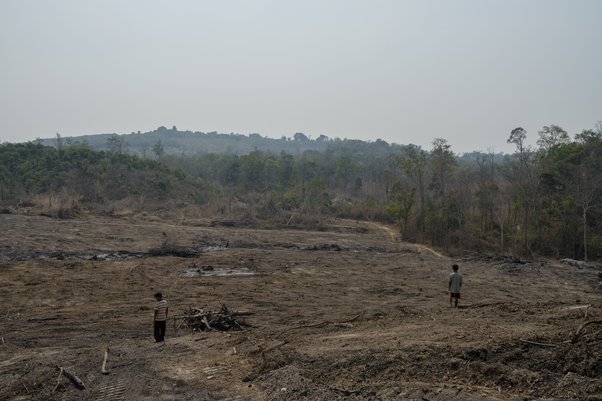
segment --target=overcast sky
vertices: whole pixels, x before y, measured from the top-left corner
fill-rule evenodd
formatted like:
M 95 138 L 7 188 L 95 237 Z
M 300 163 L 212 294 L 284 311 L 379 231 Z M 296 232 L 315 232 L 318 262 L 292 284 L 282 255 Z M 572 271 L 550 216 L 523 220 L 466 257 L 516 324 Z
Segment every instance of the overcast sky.
M 445 137 L 457 153 L 475 150 L 513 151 L 506 141 L 512 129 L 522 125 L 533 144 L 542 125 L 557 124 L 574 134 L 602 120 L 602 0 L 363 0 L 248 0 L 244 1 L 58 0 L 0 0 L 0 141 L 18 142 L 56 135 L 69 136 L 97 133 L 127 133 L 175 125 L 181 130 L 256 133 L 277 138 L 302 132 L 314 138 L 322 134 L 333 137 L 418 144 L 430 150 L 433 138 Z

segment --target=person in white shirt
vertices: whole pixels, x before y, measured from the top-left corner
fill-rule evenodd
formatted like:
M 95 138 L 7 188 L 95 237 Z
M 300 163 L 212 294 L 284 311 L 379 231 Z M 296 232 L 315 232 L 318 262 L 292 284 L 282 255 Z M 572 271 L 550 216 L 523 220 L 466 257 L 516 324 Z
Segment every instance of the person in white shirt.
M 166 324 L 168 312 L 168 305 L 167 300 L 163 299 L 162 294 L 159 292 L 154 295 L 156 302 L 154 309 L 154 337 L 156 342 L 163 342 L 164 340 L 166 329 Z
M 452 306 L 452 301 L 455 299 L 455 303 L 453 306 L 456 307 L 458 306 L 458 302 L 460 298 L 460 295 L 462 283 L 462 275 L 458 271 L 459 268 L 457 264 L 452 265 L 453 273 L 450 274 L 448 288 L 450 295 L 450 306 Z

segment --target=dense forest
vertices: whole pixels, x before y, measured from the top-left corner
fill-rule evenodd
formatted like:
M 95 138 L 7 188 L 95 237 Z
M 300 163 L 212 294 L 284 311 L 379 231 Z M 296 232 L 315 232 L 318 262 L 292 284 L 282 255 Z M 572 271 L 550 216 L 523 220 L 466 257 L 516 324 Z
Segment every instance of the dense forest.
M 403 240 L 427 243 L 451 251 L 473 250 L 507 254 L 540 255 L 585 259 L 600 258 L 602 251 L 601 211 L 602 189 L 602 127 L 600 123 L 593 129 L 585 130 L 573 136 L 554 124 L 539 130 L 536 149 L 526 145 L 527 132 L 519 127 L 509 133 L 508 142 L 516 146 L 513 154 L 470 153 L 457 156 L 445 139 L 435 139 L 428 150 L 412 145 L 398 145 L 379 140 L 372 142 L 332 139 L 323 136 L 313 140 L 300 133 L 291 139 L 274 140 L 255 136 L 183 133 L 162 128 L 149 134 L 113 135 L 102 136 L 104 150 L 91 150 L 90 139 L 66 140 L 58 135 L 51 147 L 37 143 L 0 145 L 0 193 L 3 204 L 9 205 L 40 194 L 66 193 L 97 203 L 132 197 L 142 204 L 148 200 L 179 199 L 198 205 L 207 213 L 258 220 L 277 226 L 318 226 L 326 219 L 336 217 L 373 220 L 396 224 Z M 207 145 L 222 142 L 222 151 L 193 150 L 174 152 L 173 144 L 184 139 L 194 141 L 195 134 Z M 130 155 L 133 136 L 145 143 L 148 150 Z M 236 152 L 229 142 L 240 142 Z
M 196 203 L 206 202 L 207 189 L 202 181 L 191 177 L 181 170 L 171 170 L 164 165 L 156 161 L 120 153 L 96 151 L 80 146 L 51 147 L 33 143 L 0 145 L 0 202 L 5 205 L 21 206 L 31 204 L 37 199 L 44 198 L 48 207 L 57 210 L 64 216 L 74 205 L 81 206 L 85 204 L 96 205 L 129 197 L 134 198 L 141 204 L 159 204 L 174 196 Z

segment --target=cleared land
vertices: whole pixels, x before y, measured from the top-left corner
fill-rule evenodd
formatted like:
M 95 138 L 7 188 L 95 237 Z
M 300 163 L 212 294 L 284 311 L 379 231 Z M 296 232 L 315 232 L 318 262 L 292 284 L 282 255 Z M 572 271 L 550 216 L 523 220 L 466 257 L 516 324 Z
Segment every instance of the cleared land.
M 0 215 L 0 290 L 4 296 L 0 316 L 0 399 L 19 400 L 436 400 L 601 400 L 602 388 L 602 291 L 599 266 L 579 268 L 550 261 L 493 260 L 475 256 L 470 259 L 451 259 L 425 247 L 397 242 L 393 230 L 374 224 L 337 221 L 327 231 L 265 230 L 211 225 L 209 221 L 197 220 L 171 224 L 151 216 L 120 218 L 83 217 L 65 221 L 38 216 Z M 242 331 L 194 333 L 168 325 L 166 344 L 158 346 L 152 339 L 153 292 L 162 291 L 170 302 L 170 315 L 180 315 L 188 306 L 218 309 L 222 303 L 234 310 L 254 313 L 243 318 L 251 326 Z M 451 263 L 459 263 L 465 280 L 460 309 L 448 307 L 447 280 Z M 79 391 L 63 376 L 57 381 L 59 365 L 81 377 L 87 388 Z M 108 375 L 100 374 L 105 348 L 110 347 L 107 363 Z M 189 251 L 197 256 L 152 256 Z

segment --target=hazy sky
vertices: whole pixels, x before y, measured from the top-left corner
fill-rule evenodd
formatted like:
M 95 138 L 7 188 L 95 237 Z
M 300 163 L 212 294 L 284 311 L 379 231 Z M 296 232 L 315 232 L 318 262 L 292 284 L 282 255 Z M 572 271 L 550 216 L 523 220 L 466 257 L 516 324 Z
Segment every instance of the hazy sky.
M 335 137 L 417 144 L 429 149 L 433 138 L 445 137 L 457 153 L 474 150 L 513 151 L 506 141 L 512 129 L 522 125 L 533 144 L 542 125 L 557 124 L 573 134 L 602 120 L 602 0 L 415 0 L 241 0 L 237 1 L 65 0 L 0 0 L 0 141 L 24 141 L 56 135 L 69 136 L 95 133 L 147 131 L 162 125 L 182 130 L 254 133 L 278 138 L 302 132 L 314 138 L 322 134 Z

